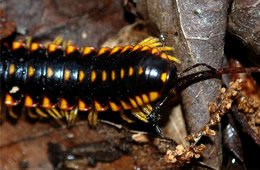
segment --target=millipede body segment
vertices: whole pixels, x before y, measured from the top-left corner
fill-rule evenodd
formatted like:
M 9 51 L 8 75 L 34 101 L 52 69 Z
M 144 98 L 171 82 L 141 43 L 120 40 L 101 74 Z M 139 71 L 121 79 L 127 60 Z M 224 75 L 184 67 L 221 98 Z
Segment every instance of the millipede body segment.
M 97 113 L 105 111 L 109 108 L 113 111 L 120 111 L 122 117 L 126 120 L 131 121 L 121 112 L 124 110 L 131 110 L 134 116 L 145 122 L 149 122 L 149 115 L 152 111 L 150 104 L 158 101 L 166 96 L 175 85 L 177 80 L 176 70 L 175 66 L 171 64 L 171 58 L 167 54 L 161 51 L 168 50 L 169 47 L 157 47 L 161 45 L 156 38 L 148 38 L 135 46 L 131 46 L 108 48 L 102 48 L 98 50 L 91 47 L 86 47 L 79 50 L 76 46 L 68 45 L 65 50 L 56 44 L 51 44 L 45 49 L 42 44 L 33 43 L 27 48 L 23 42 L 13 42 L 12 47 L 1 43 L 0 78 L 1 94 L 3 102 L 9 108 L 21 103 L 28 108 L 34 108 L 36 113 L 47 117 L 48 114 L 55 117 L 65 116 L 70 120 L 69 115 L 73 114 L 77 114 L 77 111 L 90 111 L 89 118 L 94 126 L 96 123 Z M 42 112 L 41 108 L 46 110 L 49 113 Z

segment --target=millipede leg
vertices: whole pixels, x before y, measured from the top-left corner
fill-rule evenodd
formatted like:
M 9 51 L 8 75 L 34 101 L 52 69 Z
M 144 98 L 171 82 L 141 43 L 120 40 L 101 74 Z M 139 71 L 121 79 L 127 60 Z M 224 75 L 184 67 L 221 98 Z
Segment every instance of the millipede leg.
M 180 60 L 170 55 L 167 55 L 167 56 L 169 60 L 174 61 L 178 63 L 181 63 Z
M 33 119 L 36 119 L 38 116 L 32 112 L 31 108 L 28 107 L 27 110 L 29 117 Z
M 78 109 L 76 106 L 75 108 L 71 110 L 68 118 L 70 119 L 67 119 L 69 126 L 70 126 L 74 125 L 78 114 Z
M 49 116 L 47 114 L 43 112 L 40 108 L 36 107 L 35 110 L 36 113 L 41 116 L 47 118 Z
M 158 38 L 153 37 L 149 37 L 145 39 L 138 44 L 144 46 L 150 46 L 148 47 L 155 48 L 155 46 L 158 50 L 162 52 L 163 51 L 174 51 L 174 48 L 173 47 L 165 46 L 161 46 L 163 45 L 159 40 Z M 172 56 L 168 55 L 167 54 L 168 59 L 175 62 L 180 63 L 180 61 L 176 58 Z
M 129 123 L 134 123 L 135 121 L 131 119 L 126 116 L 123 109 L 120 110 L 120 115 L 122 119 Z
M 94 110 L 92 108 L 89 112 L 88 117 L 88 122 L 91 127 L 92 125 L 93 114 Z
M 48 42 L 44 44 L 44 47 L 49 48 L 47 47 L 51 44 L 60 45 L 64 42 L 62 37 L 60 36 L 56 37 L 52 42 Z M 65 42 L 65 44 L 66 44 L 66 43 Z
M 52 43 L 58 45 L 59 45 L 63 42 L 63 38 L 60 36 L 59 36 L 55 38 Z
M 63 111 L 65 112 L 65 116 L 66 120 L 69 120 L 69 112 L 67 111 Z
M 141 107 L 143 112 L 147 114 L 147 116 L 151 114 L 152 110 L 152 106 L 149 104 L 146 105 Z
M 53 113 L 51 109 L 46 109 L 46 110 L 50 116 L 51 116 L 55 119 L 58 119 L 58 117 Z
M 63 118 L 64 116 L 65 118 L 65 114 L 64 110 L 60 110 L 59 112 Z
M 161 46 L 163 44 L 159 42 L 157 42 L 147 45 L 152 48 Z
M 156 48 L 160 51 L 172 51 L 176 50 L 172 47 L 166 46 L 162 47 L 158 47 Z
M 15 119 L 19 118 L 18 117 L 13 111 L 13 107 L 12 106 L 8 106 L 8 112 L 11 117 Z
M 90 126 L 95 127 L 97 123 L 98 113 L 98 112 L 93 109 L 92 108 L 89 112 L 88 117 L 88 121 Z
M 30 48 L 32 41 L 32 37 L 30 36 L 28 37 L 27 38 L 25 43 L 27 48 Z
M 66 41 L 63 41 L 62 44 L 62 48 L 65 49 L 66 49 L 67 45 L 68 45 Z
M 163 45 L 162 44 L 159 39 L 160 38 L 150 37 L 149 37 L 139 43 L 139 45 L 148 46 L 152 48 L 157 47 L 168 49 L 168 52 L 170 48 L 171 48 L 171 50 L 174 48 L 169 47 L 164 48 L 166 47 L 159 47 Z
M 132 114 L 139 119 L 147 123 L 148 123 L 147 117 L 142 111 L 137 108 L 132 108 L 134 109 L 131 109 Z
M 62 48 L 65 49 L 66 49 L 67 46 L 72 45 L 72 41 L 70 40 L 67 41 L 69 42 L 63 41 L 62 44 Z
M 98 116 L 98 112 L 96 111 L 94 111 L 93 118 L 93 126 L 95 127 L 97 123 Z
M 58 110 L 54 108 L 52 109 L 53 113 L 55 113 L 58 118 L 62 118 L 63 116 L 59 113 L 61 112 L 57 111 Z
M 138 44 L 145 46 L 145 45 L 149 46 L 149 45 L 159 41 L 159 39 L 154 37 L 149 37 L 143 40 L 139 43 Z

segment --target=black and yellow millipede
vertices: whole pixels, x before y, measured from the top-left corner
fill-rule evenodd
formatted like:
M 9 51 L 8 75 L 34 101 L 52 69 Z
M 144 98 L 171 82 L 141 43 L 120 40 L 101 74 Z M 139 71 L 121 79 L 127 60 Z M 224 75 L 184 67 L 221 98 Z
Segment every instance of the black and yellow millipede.
M 90 47 L 85 47 L 81 49 L 72 45 L 68 45 L 64 48 L 56 43 L 51 43 L 46 47 L 38 43 L 33 43 L 26 45 L 22 42 L 13 42 L 11 46 L 1 42 L 0 78 L 1 102 L 6 106 L 11 117 L 18 118 L 12 108 L 19 104 L 23 104 L 27 109 L 30 116 L 39 115 L 43 117 L 66 118 L 70 125 L 74 124 L 79 111 L 89 111 L 88 119 L 91 126 L 95 126 L 97 121 L 98 113 L 110 109 L 114 112 L 119 112 L 122 118 L 128 122 L 133 122 L 124 114 L 124 110 L 130 110 L 133 115 L 140 120 L 146 123 L 151 123 L 155 128 L 158 134 L 162 135 L 157 123 L 157 119 L 156 115 L 158 110 L 169 95 L 171 91 L 177 87 L 182 86 L 195 80 L 199 80 L 211 78 L 221 74 L 243 72 L 260 72 L 260 68 L 242 69 L 221 69 L 217 70 L 205 64 L 197 64 L 186 70 L 202 65 L 207 66 L 209 70 L 182 77 L 178 77 L 176 68 L 173 62 L 179 62 L 179 60 L 167 54 L 166 51 L 173 50 L 172 47 L 162 46 L 158 38 L 150 37 L 133 46 L 129 46 L 97 49 Z
M 72 45 L 67 45 L 65 49 L 56 43 L 49 44 L 47 48 L 38 43 L 31 43 L 28 48 L 23 42 L 13 42 L 11 48 L 6 44 L 1 44 L 1 57 L 0 66 L 1 90 L 2 102 L 7 106 L 9 114 L 16 119 L 17 116 L 13 111 L 12 107 L 22 103 L 28 110 L 28 112 L 32 117 L 35 113 L 43 117 L 52 117 L 56 118 L 66 117 L 70 124 L 74 123 L 79 111 L 89 111 L 89 123 L 94 126 L 96 125 L 98 113 L 105 111 L 110 108 L 113 112 L 119 112 L 124 120 L 131 122 L 132 120 L 126 117 L 123 110 L 131 110 L 132 114 L 139 119 L 145 122 L 156 122 L 156 117 L 152 112 L 153 108 L 150 104 L 161 100 L 175 86 L 177 78 L 176 68 L 170 61 L 178 61 L 177 59 L 168 55 L 162 51 L 172 50 L 172 47 L 162 47 L 157 38 L 150 37 L 144 40 L 135 46 L 131 46 L 108 48 L 102 48 L 98 50 L 91 47 L 85 47 L 81 49 Z

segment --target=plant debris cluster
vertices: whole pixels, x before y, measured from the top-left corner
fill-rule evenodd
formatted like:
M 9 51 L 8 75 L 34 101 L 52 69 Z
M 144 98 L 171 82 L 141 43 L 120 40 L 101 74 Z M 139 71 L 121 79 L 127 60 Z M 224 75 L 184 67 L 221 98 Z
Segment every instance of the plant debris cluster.
M 248 98 L 240 92 L 242 88 L 242 80 L 238 78 L 235 82 L 231 81 L 228 88 L 222 88 L 219 98 L 219 104 L 212 102 L 209 104 L 208 109 L 211 115 L 211 117 L 207 124 L 203 127 L 197 132 L 191 134 L 186 137 L 186 140 L 191 142 L 190 146 L 186 146 L 180 145 L 176 146 L 175 150 L 167 150 L 165 157 L 165 161 L 169 163 L 190 163 L 191 158 L 195 157 L 196 159 L 200 158 L 201 154 L 206 148 L 204 144 L 196 145 L 203 136 L 216 135 L 216 131 L 211 128 L 221 122 L 221 117 L 227 113 L 228 113 L 234 103 L 237 102 L 238 108 L 239 110 L 244 112 L 249 124 L 254 131 L 259 134 L 260 112 L 260 101 L 257 101 L 251 98 Z

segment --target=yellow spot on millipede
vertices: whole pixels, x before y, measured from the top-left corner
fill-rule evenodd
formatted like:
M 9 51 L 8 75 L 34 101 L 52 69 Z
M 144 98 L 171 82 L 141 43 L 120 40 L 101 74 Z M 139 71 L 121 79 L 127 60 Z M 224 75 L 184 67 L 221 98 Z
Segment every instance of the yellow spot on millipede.
M 135 96 L 136 101 L 139 106 L 142 106 L 143 104 L 143 102 L 141 98 L 139 97 L 141 96 Z
M 168 58 L 166 54 L 165 53 L 161 53 L 160 56 L 162 58 L 167 60 Z
M 143 69 L 144 68 L 140 67 L 138 73 L 140 76 L 143 72 Z
M 130 46 L 126 46 L 121 50 L 121 54 L 126 51 L 133 48 L 133 46 L 129 45 Z
M 145 51 L 151 48 L 149 46 L 145 46 L 143 47 L 142 47 L 141 51 Z
M 143 94 L 141 95 L 144 102 L 145 103 L 149 103 L 149 99 L 147 95 L 145 94 Z
M 30 49 L 31 51 L 35 51 L 40 48 L 38 47 L 41 46 L 37 43 L 32 43 Z
M 13 42 L 12 46 L 12 50 L 16 50 L 24 46 L 25 45 L 21 42 L 14 41 L 16 42 Z
M 12 96 L 10 94 L 6 94 L 4 103 L 7 105 L 12 105 L 14 102 Z
M 34 75 L 34 68 L 31 66 L 29 66 L 28 71 L 28 77 L 30 77 Z
M 82 54 L 84 55 L 82 56 L 90 54 L 93 50 L 93 48 L 91 47 L 85 47 Z
M 92 70 L 91 75 L 91 82 L 93 83 L 96 79 L 96 71 Z
M 110 101 L 109 102 L 109 103 L 111 110 L 115 112 L 120 110 L 121 108 L 121 107 L 116 105 L 114 102 Z
M 114 69 L 111 74 L 111 78 L 113 82 L 114 81 L 116 77 Z
M 121 100 L 120 101 L 120 102 L 124 110 L 128 110 L 132 108 L 131 105 L 128 104 Z
M 43 98 L 42 105 L 40 105 L 44 108 L 50 108 L 51 106 L 50 99 L 45 96 Z
M 103 54 L 111 50 L 109 49 L 111 48 L 102 47 L 104 48 L 101 48 L 98 52 L 98 56 Z
M 15 70 L 15 65 L 13 64 L 12 63 L 9 67 L 9 73 L 10 75 L 14 74 Z
M 50 44 L 48 49 L 49 53 L 53 52 L 57 49 L 58 45 L 54 44 Z
M 85 101 L 84 103 L 80 98 L 78 101 L 78 109 L 81 111 L 86 111 L 87 110 L 86 107 Z
M 151 52 L 153 54 L 159 54 L 159 50 L 155 48 L 153 48 Z
M 98 111 L 103 111 L 104 109 L 100 103 L 95 100 L 94 101 L 95 111 L 100 112 Z
M 48 67 L 47 70 L 47 78 L 48 78 L 52 77 L 54 73 L 53 72 L 52 68 Z
M 129 67 L 129 76 L 132 76 L 133 75 L 133 71 L 134 71 L 133 67 Z
M 109 55 L 111 55 L 117 52 L 123 48 L 119 46 L 116 47 L 114 47 L 110 53 Z
M 167 79 L 167 73 L 165 72 L 161 74 L 161 79 L 163 83 L 165 83 Z
M 67 110 L 69 106 L 67 100 L 63 98 L 61 98 L 60 103 L 60 109 L 65 110 Z
M 68 55 L 72 53 L 77 50 L 77 47 L 76 47 L 72 45 L 68 45 L 66 51 L 67 56 Z
M 33 105 L 33 101 L 31 97 L 27 95 L 26 94 L 24 105 L 26 107 L 32 107 Z
M 70 69 L 69 71 L 66 67 L 65 69 L 64 74 L 64 80 L 68 80 L 70 77 Z
M 120 78 L 123 79 L 124 75 L 124 70 L 125 69 L 121 68 L 120 73 Z
M 135 51 L 141 48 L 143 46 L 139 45 L 138 45 L 134 46 L 135 47 L 131 50 L 134 51 Z
M 106 81 L 107 77 L 107 74 L 105 70 L 103 70 L 102 75 L 102 80 L 103 82 Z
M 81 70 L 80 69 L 79 76 L 79 82 L 82 82 L 85 76 L 84 72 Z
M 130 103 L 132 104 L 133 108 L 137 108 L 138 107 L 136 101 L 134 100 L 135 99 L 129 98 Z
M 159 93 L 155 91 L 151 92 L 150 91 L 149 96 L 150 102 L 156 101 L 159 97 Z

